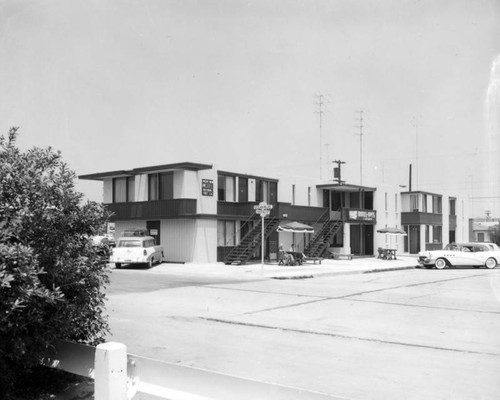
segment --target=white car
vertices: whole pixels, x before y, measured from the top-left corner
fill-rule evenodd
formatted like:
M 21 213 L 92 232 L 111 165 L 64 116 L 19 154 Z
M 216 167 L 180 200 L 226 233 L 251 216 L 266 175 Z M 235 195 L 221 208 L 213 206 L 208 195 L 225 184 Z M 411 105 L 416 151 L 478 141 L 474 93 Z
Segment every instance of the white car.
M 145 264 L 151 267 L 156 263 L 161 263 L 163 259 L 163 247 L 159 245 L 155 245 L 155 239 L 150 236 L 129 236 L 119 238 L 116 245 L 113 249 L 109 260 L 111 263 L 115 263 L 116 268 L 121 268 L 122 264 Z
M 500 261 L 500 248 L 495 243 L 453 243 L 448 245 L 442 250 L 426 251 L 420 252 L 418 260 L 420 264 L 427 268 L 435 267 L 438 269 L 443 269 L 448 266 L 473 266 L 477 268 L 483 266 L 490 269 L 495 268 Z

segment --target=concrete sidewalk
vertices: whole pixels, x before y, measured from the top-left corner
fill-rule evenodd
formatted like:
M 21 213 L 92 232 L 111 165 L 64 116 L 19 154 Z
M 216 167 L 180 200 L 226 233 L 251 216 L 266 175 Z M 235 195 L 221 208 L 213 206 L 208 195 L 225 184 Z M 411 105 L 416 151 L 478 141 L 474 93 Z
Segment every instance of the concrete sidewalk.
M 328 276 L 356 274 L 370 273 L 388 271 L 412 269 L 418 266 L 417 258 L 413 256 L 404 255 L 395 260 L 385 260 L 374 257 L 356 257 L 350 260 L 342 260 L 324 259 L 321 264 L 308 261 L 302 265 L 292 266 L 280 266 L 276 262 L 266 263 L 262 266 L 260 263 L 252 262 L 242 265 L 226 265 L 222 263 L 202 264 L 189 263 L 185 264 L 164 263 L 157 266 L 153 267 L 152 272 L 163 274 L 190 275 L 205 275 L 214 276 L 219 275 L 227 277 L 232 276 L 239 278 L 243 278 L 256 279 L 260 278 L 277 279 L 301 279 Z

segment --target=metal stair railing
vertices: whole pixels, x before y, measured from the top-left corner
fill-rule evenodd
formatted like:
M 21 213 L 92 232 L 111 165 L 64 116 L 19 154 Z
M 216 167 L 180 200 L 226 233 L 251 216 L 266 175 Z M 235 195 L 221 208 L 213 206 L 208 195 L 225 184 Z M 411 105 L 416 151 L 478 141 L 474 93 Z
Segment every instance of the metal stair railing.
M 253 230 L 253 227 L 249 230 L 245 236 L 239 240 L 238 245 L 236 239 L 240 233 L 242 229 L 250 224 L 251 222 L 256 220 L 256 212 L 252 213 L 250 217 L 245 220 L 243 224 L 244 225 L 240 225 L 239 229 L 235 229 L 235 233 L 231 236 L 228 238 L 226 238 L 224 249 L 224 261 L 228 257 L 232 250 L 237 247 L 248 234 L 250 232 Z M 227 248 L 229 243 L 234 243 L 234 247 L 226 255 Z
M 224 260 L 224 264 L 236 264 L 234 263 L 242 264 L 249 260 L 255 247 L 262 239 L 262 222 L 260 218 L 258 223 L 242 238 L 239 245 L 234 247 Z M 264 239 L 268 238 L 279 221 L 277 217 L 273 217 L 265 220 L 264 233 Z
M 342 225 L 341 218 L 336 220 L 327 220 L 322 226 L 317 233 L 311 240 L 304 251 L 305 254 L 310 257 L 321 257 L 324 253 L 328 246 L 327 242 L 332 238 Z M 318 222 L 323 218 L 325 213 L 318 219 Z

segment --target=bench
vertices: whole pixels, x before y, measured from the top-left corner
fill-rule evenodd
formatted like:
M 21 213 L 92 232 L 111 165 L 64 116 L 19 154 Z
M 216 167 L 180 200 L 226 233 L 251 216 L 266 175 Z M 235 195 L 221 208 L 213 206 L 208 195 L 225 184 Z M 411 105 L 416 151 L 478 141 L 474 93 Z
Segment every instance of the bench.
M 332 253 L 333 259 L 338 260 L 352 260 L 352 254 L 348 254 Z
M 319 257 L 318 257 L 304 257 L 303 260 L 306 261 L 313 261 L 313 262 L 315 265 L 317 261 L 319 265 L 320 263 L 321 265 L 323 258 Z

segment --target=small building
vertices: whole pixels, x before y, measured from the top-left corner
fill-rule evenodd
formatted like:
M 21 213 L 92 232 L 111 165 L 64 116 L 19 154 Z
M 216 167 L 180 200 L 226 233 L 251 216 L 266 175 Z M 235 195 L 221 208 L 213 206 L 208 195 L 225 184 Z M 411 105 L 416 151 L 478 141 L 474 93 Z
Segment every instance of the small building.
M 493 229 L 500 226 L 500 219 L 488 217 L 489 218 L 475 218 L 469 219 L 469 236 L 471 241 L 478 242 L 489 242 L 494 241 L 491 234 Z
M 459 221 L 457 217 L 457 197 L 421 191 L 401 192 L 401 224 L 407 235 L 404 246 L 404 251 L 413 254 L 417 253 L 424 250 L 431 250 L 442 249 L 446 244 L 454 242 L 458 240 L 465 241 L 466 237 L 457 229 Z

